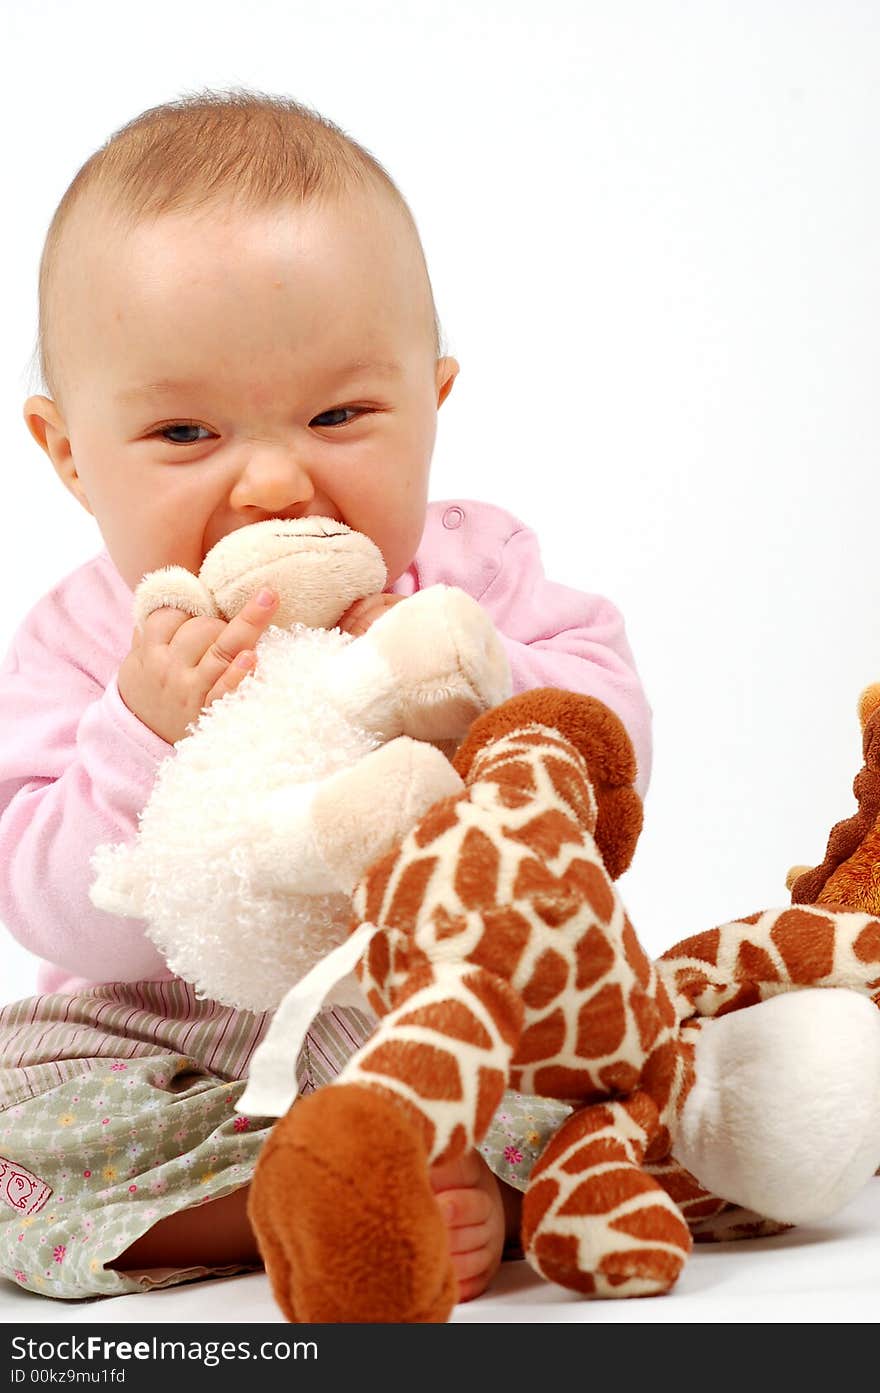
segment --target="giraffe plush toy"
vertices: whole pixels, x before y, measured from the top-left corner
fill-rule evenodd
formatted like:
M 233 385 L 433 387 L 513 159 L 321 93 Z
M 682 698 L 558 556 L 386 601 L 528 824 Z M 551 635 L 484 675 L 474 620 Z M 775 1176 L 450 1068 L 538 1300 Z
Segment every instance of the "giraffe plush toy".
M 760 1194 L 748 1161 L 757 1136 L 779 1173 L 784 1161 L 773 1153 L 791 1126 L 817 1136 L 819 1172 L 847 1170 L 850 1191 L 870 1175 L 880 1155 L 880 1017 L 869 997 L 880 988 L 880 922 L 863 915 L 758 916 L 685 942 L 656 967 L 641 947 L 612 882 L 629 863 L 642 823 L 632 748 L 620 722 L 596 700 L 548 689 L 518 696 L 478 719 L 454 760 L 465 792 L 437 802 L 398 846 L 371 867 L 354 893 L 356 921 L 373 929 L 358 975 L 380 1026 L 332 1085 L 299 1101 L 279 1120 L 264 1147 L 251 1188 L 250 1213 L 277 1299 L 288 1319 L 299 1321 L 445 1321 L 457 1296 L 444 1231 L 428 1180 L 429 1167 L 478 1144 L 507 1086 L 565 1100 L 575 1107 L 533 1170 L 523 1205 L 522 1242 L 531 1264 L 550 1280 L 589 1296 L 651 1295 L 672 1287 L 691 1248 L 690 1224 L 704 1237 L 760 1231 L 763 1217 L 745 1212 Z M 725 1112 L 731 1058 L 745 1058 L 746 1073 L 793 1062 L 780 1046 L 793 1030 L 800 1047 L 822 1035 L 808 1062 L 810 1089 L 786 1088 L 784 1073 L 772 1075 L 771 1091 Z M 826 1110 L 850 1122 L 845 1163 L 815 1121 L 828 1078 L 842 1060 L 834 1036 L 843 1037 L 858 1107 L 847 1096 Z M 855 992 L 808 993 L 837 1002 L 837 1016 L 791 1013 L 794 995 L 759 1004 L 764 997 L 817 983 L 855 986 Z M 242 1110 L 281 1114 L 290 1098 L 272 1103 L 256 1056 Z M 713 1193 L 712 1138 L 734 1132 L 723 1192 Z M 737 1150 L 735 1128 L 751 1106 L 759 1124 Z M 759 1123 L 778 1097 L 778 1126 Z M 799 1217 L 789 1207 L 768 1230 Z

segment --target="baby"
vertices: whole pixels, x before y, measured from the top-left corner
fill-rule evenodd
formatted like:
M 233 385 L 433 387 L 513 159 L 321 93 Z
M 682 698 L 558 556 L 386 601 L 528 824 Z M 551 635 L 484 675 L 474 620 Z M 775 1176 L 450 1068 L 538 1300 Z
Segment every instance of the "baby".
M 25 422 L 69 491 L 96 518 L 106 549 L 63 580 L 27 615 L 0 670 L 0 919 L 40 959 L 39 996 L 0 1011 L 0 1271 L 30 1289 L 63 1298 L 117 1294 L 260 1265 L 246 1210 L 249 1178 L 272 1120 L 235 1114 L 247 1064 L 269 1021 L 204 1000 L 169 971 L 138 923 L 102 913 L 89 903 L 90 856 L 98 844 L 131 840 L 159 765 L 201 710 L 236 687 L 254 667 L 278 598 L 266 589 L 228 623 L 163 609 L 132 634 L 132 591 L 145 573 L 173 563 L 197 572 L 208 549 L 234 529 L 269 518 L 331 516 L 372 537 L 387 563 L 388 588 L 351 606 L 340 627 L 359 636 L 391 605 L 434 582 L 460 586 L 484 605 L 507 649 L 516 691 L 549 684 L 595 695 L 619 713 L 635 743 L 643 792 L 649 773 L 649 714 L 619 615 L 610 602 L 545 580 L 534 533 L 496 506 L 468 501 L 426 502 L 437 412 L 455 382 L 459 364 L 444 352 L 420 240 L 403 196 L 373 157 L 328 121 L 288 100 L 239 91 L 187 98 L 146 112 L 114 135 L 80 170 L 58 207 L 47 237 L 40 273 L 40 353 L 47 392 L 25 402 Z M 486 1288 L 516 1227 L 518 1194 L 545 1139 L 559 1125 L 560 1105 L 508 1094 L 480 1154 L 432 1173 L 463 1300 Z M 297 1064 L 303 1094 L 334 1077 L 373 1026 L 361 1013 L 337 1008 L 318 1017 Z

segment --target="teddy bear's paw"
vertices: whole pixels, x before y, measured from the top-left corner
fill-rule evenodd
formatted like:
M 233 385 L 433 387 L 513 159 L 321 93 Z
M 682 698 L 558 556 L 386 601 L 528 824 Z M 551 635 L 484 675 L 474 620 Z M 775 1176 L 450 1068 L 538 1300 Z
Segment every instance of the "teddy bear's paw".
M 387 611 L 365 637 L 377 649 L 396 676 L 403 732 L 418 739 L 434 741 L 460 738 L 475 718 L 507 698 L 511 691 L 510 671 L 505 649 L 489 617 L 476 601 L 456 587 L 430 586 Z
M 199 578 L 181 566 L 169 566 L 147 574 L 136 588 L 134 602 L 134 616 L 136 625 L 141 627 L 148 616 L 157 609 L 167 607 L 179 609 L 195 617 L 205 616 L 219 618 L 219 611 L 210 593 Z
M 326 779 L 317 791 L 312 807 L 312 829 L 315 845 L 327 869 L 328 883 L 348 894 L 368 867 L 408 833 L 436 801 L 463 793 L 464 784 L 446 757 L 432 746 L 406 737 L 400 737 L 364 757 L 357 764 Z
M 787 873 L 785 880 L 786 889 L 791 892 L 794 888 L 796 881 L 803 875 L 805 875 L 813 869 L 810 865 L 799 865 L 792 866 Z
M 289 1320 L 301 1323 L 434 1323 L 446 1321 L 458 1295 L 446 1231 L 430 1186 L 426 1144 L 416 1115 L 378 1090 L 355 1085 L 332 1085 L 298 1101 L 273 1129 L 259 1159 L 250 1193 L 249 1214 L 277 1301 Z

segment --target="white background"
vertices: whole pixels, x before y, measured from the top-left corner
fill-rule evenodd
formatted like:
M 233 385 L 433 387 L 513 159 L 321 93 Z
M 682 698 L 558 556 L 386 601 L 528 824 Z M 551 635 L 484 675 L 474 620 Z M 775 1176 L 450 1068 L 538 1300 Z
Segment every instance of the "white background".
M 476 0 L 438 6 L 434 1 L 160 0 L 132 9 L 99 0 L 5 0 L 1 18 L 3 179 L 0 369 L 0 647 L 42 592 L 101 546 L 94 524 L 64 491 L 21 420 L 22 400 L 40 386 L 33 364 L 38 256 L 53 209 L 79 166 L 117 127 L 148 106 L 203 88 L 242 85 L 292 95 L 330 116 L 379 156 L 410 201 L 423 237 L 443 327 L 463 372 L 441 413 L 432 495 L 486 498 L 508 508 L 539 531 L 550 576 L 619 603 L 655 713 L 655 768 L 642 843 L 623 890 L 646 946 L 657 953 L 683 935 L 784 898 L 788 864 L 821 858 L 830 822 L 852 811 L 851 781 L 861 759 L 854 705 L 862 686 L 880 677 L 876 574 L 880 200 L 876 173 L 880 127 L 880 8 L 869 0 L 699 0 Z M 1 996 L 24 995 L 33 985 L 32 965 L 6 935 Z

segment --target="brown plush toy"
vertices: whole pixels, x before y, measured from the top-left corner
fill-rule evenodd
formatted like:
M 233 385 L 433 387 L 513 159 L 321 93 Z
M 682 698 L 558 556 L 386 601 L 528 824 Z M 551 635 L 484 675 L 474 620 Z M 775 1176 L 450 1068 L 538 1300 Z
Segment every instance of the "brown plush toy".
M 795 904 L 817 904 L 862 911 L 873 914 L 880 913 L 880 684 L 873 684 L 862 693 L 859 703 L 859 719 L 862 730 L 863 764 L 852 785 L 858 808 L 856 813 L 834 825 L 829 835 L 824 861 L 812 868 L 803 866 L 793 867 L 785 881 Z
M 454 761 L 466 789 L 435 804 L 401 843 L 367 872 L 354 894 L 355 922 L 376 927 L 358 974 L 380 1024 L 333 1084 L 294 1103 L 268 1136 L 252 1184 L 249 1211 L 276 1298 L 288 1320 L 304 1322 L 421 1322 L 446 1320 L 457 1297 L 445 1231 L 429 1181 L 429 1168 L 479 1144 L 506 1087 L 569 1101 L 574 1108 L 533 1169 L 523 1204 L 522 1241 L 532 1267 L 550 1280 L 588 1296 L 652 1295 L 670 1290 L 691 1250 L 690 1224 L 706 1238 L 778 1231 L 780 1224 L 837 1208 L 873 1172 L 880 1149 L 880 1015 L 870 1001 L 880 978 L 880 924 L 864 915 L 772 910 L 683 942 L 655 967 L 641 947 L 612 882 L 628 866 L 642 824 L 632 749 L 622 725 L 601 702 L 547 688 L 515 697 L 477 720 Z M 855 1096 L 834 1092 L 844 1056 Z M 793 988 L 841 985 L 854 991 L 804 993 Z M 825 1014 L 807 998 L 821 998 L 843 1010 Z

